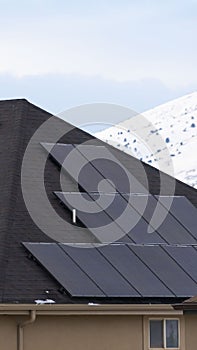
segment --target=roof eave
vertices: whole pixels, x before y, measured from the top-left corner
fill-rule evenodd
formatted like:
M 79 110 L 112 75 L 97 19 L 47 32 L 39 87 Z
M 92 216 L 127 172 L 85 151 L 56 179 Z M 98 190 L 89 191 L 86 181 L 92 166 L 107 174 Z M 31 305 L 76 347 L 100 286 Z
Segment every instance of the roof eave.
M 30 311 L 35 310 L 37 315 L 49 315 L 53 316 L 68 315 L 66 316 L 75 315 L 133 315 L 182 315 L 182 310 L 175 310 L 171 305 L 167 304 L 168 305 L 158 304 L 154 305 L 148 304 L 139 305 L 135 304 L 104 304 L 53 304 L 19 304 L 15 305 L 11 304 L 0 304 L 0 315 L 28 315 Z

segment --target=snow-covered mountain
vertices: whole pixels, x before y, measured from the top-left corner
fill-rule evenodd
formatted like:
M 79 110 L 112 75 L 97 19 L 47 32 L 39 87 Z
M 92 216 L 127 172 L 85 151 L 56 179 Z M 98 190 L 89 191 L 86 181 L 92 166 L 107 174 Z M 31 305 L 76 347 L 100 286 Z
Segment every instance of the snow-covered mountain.
M 124 121 L 117 125 L 95 134 L 95 136 L 112 145 L 142 160 L 147 163 L 160 169 L 193 187 L 197 188 L 197 92 L 190 94 L 169 102 Z

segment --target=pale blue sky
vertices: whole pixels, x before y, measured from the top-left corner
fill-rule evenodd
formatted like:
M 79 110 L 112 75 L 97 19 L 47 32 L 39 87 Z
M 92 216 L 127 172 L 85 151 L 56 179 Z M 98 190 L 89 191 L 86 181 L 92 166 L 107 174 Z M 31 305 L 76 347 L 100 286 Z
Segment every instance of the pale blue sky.
M 78 0 L 71 1 L 33 0 L 24 1 L 20 0 L 0 0 L 0 40 L 1 44 L 0 65 L 0 99 L 7 98 L 24 97 L 43 108 L 55 113 L 80 104 L 98 102 L 109 102 L 130 107 L 138 112 L 148 109 L 166 101 L 194 91 L 197 86 L 197 48 L 196 44 L 197 30 L 197 0 L 137 0 L 82 1 Z

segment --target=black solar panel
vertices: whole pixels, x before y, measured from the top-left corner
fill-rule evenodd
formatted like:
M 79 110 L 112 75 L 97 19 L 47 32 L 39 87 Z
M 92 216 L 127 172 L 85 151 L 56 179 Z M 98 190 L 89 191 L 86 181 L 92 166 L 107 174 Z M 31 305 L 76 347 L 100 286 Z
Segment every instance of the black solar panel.
M 150 234 L 148 232 L 148 223 L 135 209 L 135 198 L 138 196 L 132 195 L 130 196 L 131 200 L 128 204 L 129 196 L 124 194 L 122 195 L 116 193 L 112 194 L 84 193 L 55 192 L 56 196 L 71 210 L 74 208 L 82 208 L 82 211 L 77 209 L 77 217 L 86 227 L 90 228 L 92 233 L 102 242 L 110 242 L 118 240 L 121 242 L 150 243 L 166 243 L 167 241 L 160 236 L 156 231 Z M 99 198 L 100 199 L 98 207 L 94 200 Z M 105 225 L 109 225 L 110 223 L 114 226 L 103 226 Z M 125 213 L 125 209 L 127 206 L 127 213 Z M 94 214 L 92 212 L 94 208 Z
M 139 212 L 136 211 L 136 198 L 139 196 L 130 194 L 129 195 L 116 193 L 116 195 L 104 194 L 100 195 L 106 198 L 106 202 L 108 202 L 110 197 L 114 196 L 115 197 L 111 205 L 107 206 L 105 210 L 107 214 L 111 217 L 113 221 L 116 221 L 126 234 L 127 233 L 132 242 L 139 243 L 165 243 L 165 241 L 156 231 L 148 235 L 148 228 L 149 224 L 144 218 L 144 217 L 140 215 L 140 211 L 143 215 L 144 206 L 142 202 L 139 208 Z M 122 242 L 123 235 L 119 241 Z
M 96 248 L 89 248 L 79 249 L 71 247 L 67 245 L 61 244 L 61 246 L 65 251 L 86 273 L 94 282 L 97 285 L 103 290 L 108 297 L 140 297 L 139 293 L 130 285 L 128 281 L 123 278 L 119 272 L 115 269 L 113 265 L 108 262 L 99 252 Z
M 99 248 L 99 250 L 106 258 L 124 277 L 127 280 L 135 287 L 142 296 L 151 297 L 162 297 L 160 296 L 169 297 L 173 297 L 173 294 L 150 270 L 126 245 L 110 245 L 103 247 Z
M 142 217 L 137 224 L 137 225 L 132 228 L 128 233 L 127 235 L 131 238 L 131 240 L 135 242 L 135 243 L 142 244 L 150 243 L 154 244 L 161 243 L 166 243 L 166 242 L 165 238 L 163 238 L 155 231 L 151 233 L 148 233 L 148 224 Z
M 105 179 L 109 179 L 113 184 L 115 191 L 128 193 L 132 191 L 138 193 L 147 193 L 147 190 L 138 181 L 125 167 L 110 151 L 108 147 L 102 146 L 98 147 L 93 145 L 79 145 L 78 148 L 80 152 L 86 159 L 86 160 L 91 162 L 94 167 Z
M 81 170 L 80 169 L 79 175 L 77 180 L 79 185 L 86 191 L 88 192 L 92 192 L 99 191 L 99 185 L 103 179 L 102 175 L 94 168 L 90 162 L 89 162 L 85 164 Z M 102 191 L 111 192 L 115 191 L 114 190 L 114 187 L 107 181 L 105 181 L 105 185 L 103 182 L 103 186 Z M 81 154 L 80 157 L 82 157 Z
M 162 211 L 166 216 L 163 223 L 153 233 L 148 233 L 148 226 L 158 201 L 151 195 L 147 196 L 139 195 L 114 193 L 114 194 L 93 193 L 91 192 L 87 194 L 77 193 L 67 193 L 55 192 L 59 199 L 71 210 L 74 208 L 81 208 L 82 210 L 77 210 L 77 217 L 86 227 L 90 228 L 92 233 L 102 242 L 110 242 L 118 240 L 122 242 L 129 241 L 125 236 L 126 232 L 132 242 L 141 244 L 152 243 L 183 244 L 195 244 L 196 241 L 190 233 L 180 223 L 163 205 L 159 204 L 160 206 L 158 216 L 162 209 Z M 144 212 L 142 212 L 143 204 L 147 199 L 147 205 Z M 141 218 L 140 211 L 143 213 Z M 113 224 L 113 230 L 111 225 L 109 224 Z
M 58 198 L 71 210 L 77 208 L 77 211 L 76 210 L 77 217 L 86 227 L 90 229 L 90 230 L 100 242 L 108 242 L 110 243 L 117 240 L 125 235 L 125 233 L 119 225 L 114 221 L 112 219 L 102 208 L 102 206 L 99 206 L 96 202 L 91 200 L 91 194 L 68 193 L 55 192 Z M 82 208 L 82 210 L 78 209 L 78 208 Z
M 44 149 L 48 151 L 53 158 L 61 165 L 64 163 L 65 159 L 74 148 L 75 147 L 71 144 L 57 144 L 45 143 L 41 143 L 41 144 L 44 148 Z
M 147 191 L 138 181 L 120 162 L 105 146 L 83 145 L 55 144 L 50 152 L 51 146 L 48 145 L 50 144 L 42 143 L 43 146 L 59 164 L 61 166 L 63 166 L 67 173 L 87 192 L 98 191 L 98 183 L 104 179 L 109 179 L 105 183 L 103 189 L 106 192 L 112 192 L 116 191 L 123 192 L 131 192 L 131 186 L 133 192 L 140 193 L 146 193 Z M 63 153 L 65 148 L 65 154 Z
M 90 162 L 87 162 L 87 160 L 78 150 L 74 145 L 70 144 L 54 144 L 53 147 L 49 144 L 45 143 L 42 143 L 42 146 L 46 149 L 59 165 L 63 167 L 66 172 L 87 192 L 98 191 L 98 184 L 103 178 L 101 174 L 92 166 Z M 108 183 L 106 188 L 109 192 L 114 190 L 110 183 Z M 51 146 L 53 148 L 50 150 Z
M 88 145 L 43 144 L 43 146 L 51 155 L 66 171 L 87 193 L 69 193 L 55 192 L 56 196 L 71 210 L 77 209 L 77 217 L 95 236 L 101 242 L 131 242 L 136 244 L 116 244 L 91 248 L 78 248 L 62 244 L 36 244 L 26 243 L 25 246 L 36 258 L 72 296 L 96 297 L 189 297 L 197 294 L 197 273 L 195 267 L 197 247 L 187 246 L 197 244 L 197 215 L 197 211 L 187 199 L 183 197 L 156 196 L 148 195 L 143 187 L 111 153 L 107 148 Z M 151 225 L 153 233 L 147 232 Z M 157 214 L 152 221 L 156 208 Z
M 197 270 L 196 266 L 197 258 L 197 252 L 195 248 L 193 247 L 184 247 L 178 246 L 180 247 L 168 246 L 162 248 L 166 250 L 166 251 L 188 274 L 193 279 L 197 282 Z
M 171 202 L 171 197 L 165 196 L 163 196 L 159 198 L 160 202 L 167 208 L 169 208 L 169 201 L 171 204 L 170 211 L 170 213 L 191 233 L 194 237 L 196 241 L 197 238 L 197 210 L 187 198 L 182 196 L 178 197 L 173 197 L 173 199 L 172 204 Z
M 66 290 L 74 297 L 128 297 L 132 298 L 177 297 L 189 297 L 197 294 L 197 274 L 195 268 L 195 264 L 197 251 L 193 247 L 151 246 L 128 245 L 118 244 L 88 248 L 75 247 L 64 244 L 47 243 L 24 243 L 25 247 L 62 286 Z
M 195 238 L 191 235 L 187 228 L 182 225 L 180 221 L 178 221 L 172 213 L 170 208 L 168 209 L 161 204 L 157 200 L 154 196 L 134 195 L 135 199 L 135 206 L 136 210 L 140 210 L 143 206 L 143 202 L 146 198 L 148 199 L 145 211 L 144 210 L 143 216 L 147 222 L 150 222 L 154 211 L 158 204 L 158 221 L 161 225 L 156 229 L 162 239 L 169 244 L 195 244 L 196 242 Z M 174 207 L 180 206 L 180 202 L 174 202 Z M 150 234 L 149 239 L 150 237 L 149 243 L 153 242 Z M 159 220 L 163 216 L 164 219 L 163 222 Z M 123 194 L 126 198 L 129 194 Z M 146 239 L 142 244 L 148 242 Z M 187 210 L 189 212 L 189 206 Z M 164 197 L 161 197 L 161 201 L 162 199 Z M 193 221 L 197 219 L 194 218 Z M 172 196 L 171 199 L 172 201 Z M 181 221 L 181 216 L 180 219 Z
M 128 238 L 137 243 L 160 243 L 165 242 L 169 244 L 196 244 L 196 229 L 197 219 L 196 210 L 189 201 L 184 198 L 175 197 L 169 210 L 169 201 L 173 201 L 171 197 L 160 197 L 159 201 L 153 196 L 132 196 L 135 197 L 134 210 L 130 208 L 127 214 L 123 216 L 124 223 L 119 219 L 118 228 L 113 236 L 117 238 L 125 236 L 120 234 L 121 230 L 128 233 Z M 42 144 L 61 166 L 66 158 L 65 169 L 86 192 L 99 191 L 99 184 L 102 184 L 104 193 L 117 191 L 128 200 L 128 194 L 122 194 L 131 191 L 128 179 L 132 180 L 132 190 L 144 193 L 145 190 L 138 182 L 111 153 L 106 147 L 102 146 L 85 145 L 55 144 L 51 150 L 51 144 Z M 102 227 L 108 223 L 110 219 L 105 214 L 99 214 L 96 220 L 94 215 L 82 218 L 81 220 L 86 226 L 98 228 L 98 221 L 103 223 Z M 119 207 L 125 207 L 125 202 L 120 196 L 117 203 L 106 208 L 105 212 L 114 220 L 117 216 L 116 212 Z M 128 225 L 126 221 L 133 221 L 132 216 L 137 217 L 138 214 L 143 217 L 137 225 L 132 225 L 132 230 L 124 229 Z M 158 215 L 155 215 L 156 219 L 165 216 L 159 227 L 151 219 L 157 205 Z M 154 233 L 147 235 L 147 228 L 151 221 Z M 146 198 L 148 201 L 145 211 L 143 205 Z M 106 231 L 103 235 L 100 232 L 96 235 L 106 236 Z M 111 242 L 111 237 L 105 241 Z M 77 168 L 82 169 L 77 173 Z M 100 239 L 103 243 L 103 238 Z M 71 151 L 71 157 L 69 157 Z
M 197 285 L 182 269 L 160 246 L 135 246 L 129 245 L 130 249 L 148 266 L 167 287 L 178 297 L 192 296 L 197 294 Z
M 60 284 L 66 290 L 73 296 L 94 296 L 101 297 L 105 296 L 104 292 L 82 271 L 80 267 L 76 265 L 74 261 L 56 244 L 51 243 L 47 244 L 43 243 L 24 243 L 24 245 L 28 250 L 45 268 Z
M 143 204 L 140 208 L 138 213 L 136 210 L 135 207 L 136 200 L 135 200 L 137 196 L 132 194 L 128 195 L 122 194 L 116 193 L 118 194 L 101 194 L 101 197 L 105 197 L 106 199 L 103 204 L 110 202 L 109 198 L 114 196 L 114 200 L 112 202 L 109 206 L 105 205 L 106 210 L 103 205 L 103 210 L 111 217 L 113 221 L 116 221 L 119 225 L 124 231 L 124 232 L 128 234 L 132 241 L 136 243 L 142 242 L 147 243 L 145 242 L 164 243 L 166 242 L 155 232 L 151 234 L 147 235 L 148 229 L 148 222 L 139 214 L 140 210 L 143 214 Z
M 77 209 L 77 218 L 82 222 L 88 227 L 91 228 L 102 227 L 109 224 L 111 221 L 111 219 L 107 214 L 96 202 L 92 200 L 90 195 L 85 193 L 84 194 L 78 193 L 72 193 L 54 192 L 57 197 L 71 210 L 73 209 Z

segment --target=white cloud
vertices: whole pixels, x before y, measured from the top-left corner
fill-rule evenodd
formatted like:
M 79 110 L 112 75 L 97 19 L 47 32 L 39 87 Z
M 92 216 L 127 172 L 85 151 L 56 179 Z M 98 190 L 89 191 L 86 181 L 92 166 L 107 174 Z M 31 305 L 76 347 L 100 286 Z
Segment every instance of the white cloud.
M 191 17 L 191 12 L 187 13 L 184 18 L 182 5 L 176 1 L 161 3 L 144 1 L 130 2 L 124 1 L 122 5 L 115 3 L 111 8 L 101 2 L 101 6 L 95 5 L 95 11 L 86 1 L 85 8 L 80 14 L 81 5 L 77 1 L 79 9 L 69 6 L 67 1 L 67 7 L 60 1 L 61 7 L 56 2 L 56 8 L 50 1 L 45 16 L 43 9 L 37 16 L 35 11 L 22 19 L 19 12 L 14 21 L 12 16 L 8 18 L 4 17 L 0 23 L 1 43 L 0 72 L 8 72 L 20 77 L 29 75 L 50 74 L 75 74 L 92 77 L 99 76 L 103 79 L 108 79 L 121 82 L 148 79 L 158 79 L 170 88 L 197 83 L 197 72 L 195 68 L 197 56 L 197 49 L 195 45 L 195 38 L 197 30 L 196 22 Z M 31 0 L 31 8 L 39 3 Z M 54 7 L 54 13 L 50 10 Z

